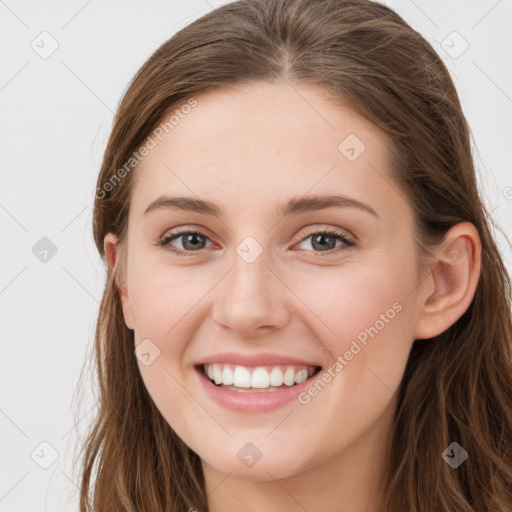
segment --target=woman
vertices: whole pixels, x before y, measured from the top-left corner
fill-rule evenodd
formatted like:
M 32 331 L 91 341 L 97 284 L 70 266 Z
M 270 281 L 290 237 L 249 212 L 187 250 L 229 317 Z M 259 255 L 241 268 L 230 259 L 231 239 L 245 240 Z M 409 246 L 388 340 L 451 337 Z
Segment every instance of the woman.
M 491 233 L 490 218 L 477 189 L 468 128 L 454 85 L 444 64 L 425 39 L 387 7 L 365 0 L 248 0 L 225 5 L 196 20 L 161 46 L 140 69 L 121 101 L 102 164 L 95 201 L 94 242 L 110 269 L 97 322 L 96 342 L 101 408 L 85 445 L 80 510 L 165 511 L 297 510 L 455 512 L 512 510 L 512 403 L 510 281 Z

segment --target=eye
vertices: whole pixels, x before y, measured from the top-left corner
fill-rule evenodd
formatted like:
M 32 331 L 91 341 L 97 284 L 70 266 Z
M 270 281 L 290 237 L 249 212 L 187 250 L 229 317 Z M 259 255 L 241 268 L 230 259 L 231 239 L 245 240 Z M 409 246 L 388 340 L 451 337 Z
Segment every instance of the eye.
M 337 252 L 336 242 L 340 240 L 342 246 L 351 246 L 355 245 L 355 242 L 346 237 L 343 233 L 333 230 L 325 229 L 327 230 L 316 231 L 304 238 L 300 243 L 305 243 L 308 239 L 312 239 L 309 243 L 310 247 L 313 247 L 315 253 L 328 253 L 330 256 L 333 252 Z
M 182 231 L 174 232 L 162 238 L 158 243 L 159 246 L 164 246 L 173 252 L 179 255 L 189 255 L 204 248 L 204 242 L 209 239 L 205 234 L 199 231 L 189 230 L 184 230 Z M 177 248 L 171 245 L 172 240 L 182 238 L 181 242 L 183 249 Z

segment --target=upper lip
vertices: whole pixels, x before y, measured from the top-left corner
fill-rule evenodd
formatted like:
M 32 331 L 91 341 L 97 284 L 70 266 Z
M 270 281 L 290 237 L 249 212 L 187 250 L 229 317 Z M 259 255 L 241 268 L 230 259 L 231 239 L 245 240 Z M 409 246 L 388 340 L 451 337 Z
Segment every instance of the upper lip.
M 220 353 L 209 356 L 202 359 L 196 363 L 196 366 L 214 363 L 227 363 L 237 365 L 250 367 L 255 366 L 292 365 L 300 365 L 313 367 L 320 366 L 320 365 L 316 363 L 278 354 L 264 353 L 256 354 L 252 355 L 232 352 L 228 352 L 224 353 Z

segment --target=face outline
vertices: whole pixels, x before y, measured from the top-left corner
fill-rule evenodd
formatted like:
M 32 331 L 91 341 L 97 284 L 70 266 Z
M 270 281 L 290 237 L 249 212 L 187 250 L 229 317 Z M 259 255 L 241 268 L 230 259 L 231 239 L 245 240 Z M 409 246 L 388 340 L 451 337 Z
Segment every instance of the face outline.
M 282 479 L 314 470 L 345 455 L 354 454 L 364 439 L 372 446 L 388 434 L 394 400 L 414 339 L 446 330 L 456 316 L 463 313 L 465 302 L 435 323 L 430 323 L 431 333 L 421 321 L 426 299 L 435 291 L 438 281 L 427 279 L 420 284 L 413 238 L 412 210 L 387 170 L 388 139 L 373 125 L 349 109 L 335 105 L 320 88 L 300 86 L 301 95 L 287 84 L 257 84 L 236 90 L 221 90 L 197 96 L 198 106 L 146 156 L 134 173 L 136 178 L 128 220 L 127 273 L 121 286 L 125 323 L 134 331 L 135 349 L 143 340 L 151 340 L 161 353 L 148 367 L 138 361 L 142 377 L 151 397 L 167 421 L 188 446 L 200 456 L 206 468 L 252 481 Z M 378 331 L 307 405 L 294 401 L 272 411 L 252 415 L 231 411 L 211 402 L 199 383 L 193 366 L 201 358 L 220 352 L 272 353 L 318 362 L 324 370 L 349 352 L 354 340 L 373 325 Z M 291 197 L 339 194 L 369 204 L 379 217 L 354 207 L 334 207 L 280 218 L 276 209 Z M 160 208 L 143 215 L 147 205 L 163 194 L 208 199 L 224 210 L 224 217 Z M 208 235 L 205 248 L 198 255 L 179 256 L 157 242 L 172 231 L 199 231 Z M 311 236 L 325 229 L 341 232 L 355 245 L 337 244 L 330 254 L 316 255 Z M 264 251 L 252 263 L 247 263 L 235 250 L 247 236 L 254 237 Z M 264 456 L 251 468 L 242 463 L 237 454 L 250 441 Z M 106 253 L 112 255 L 116 237 L 106 235 Z M 354 159 L 350 149 L 359 140 L 365 149 Z M 173 245 L 183 250 L 184 238 L 175 238 Z M 471 282 L 464 297 L 471 295 Z

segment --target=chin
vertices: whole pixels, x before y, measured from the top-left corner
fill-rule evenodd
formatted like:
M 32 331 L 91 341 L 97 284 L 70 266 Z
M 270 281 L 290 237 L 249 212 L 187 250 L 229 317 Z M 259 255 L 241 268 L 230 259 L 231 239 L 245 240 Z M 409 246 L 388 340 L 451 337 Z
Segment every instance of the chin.
M 273 457 L 269 454 L 266 458 L 263 454 L 258 461 L 251 466 L 243 464 L 235 454 L 234 459 L 223 460 L 219 466 L 218 460 L 214 465 L 207 462 L 203 459 L 203 464 L 214 468 L 214 470 L 224 474 L 229 474 L 230 477 L 243 479 L 256 482 L 271 481 L 283 479 L 293 476 L 300 473 L 306 469 L 289 460 Z

